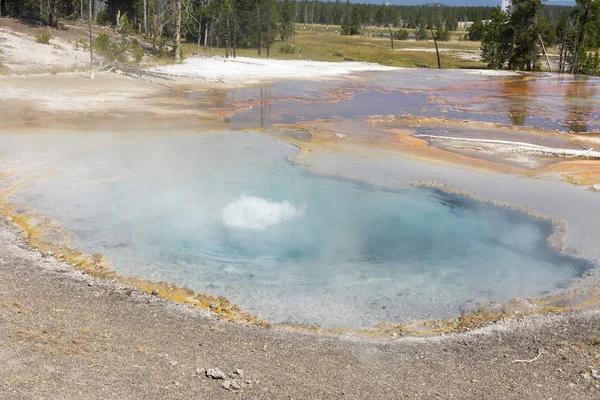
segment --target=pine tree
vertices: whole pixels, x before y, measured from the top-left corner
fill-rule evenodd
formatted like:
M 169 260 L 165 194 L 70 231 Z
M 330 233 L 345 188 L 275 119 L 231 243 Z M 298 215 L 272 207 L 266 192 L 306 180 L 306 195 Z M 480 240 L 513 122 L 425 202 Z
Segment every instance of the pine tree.
M 482 61 L 486 63 L 490 69 L 503 69 L 509 56 L 511 40 L 511 31 L 509 26 L 507 26 L 508 16 L 500 7 L 496 7 L 488 25 L 486 26 L 482 41 Z
M 536 22 L 536 18 L 542 6 L 542 0 L 512 0 L 512 10 L 509 22 L 512 32 L 512 53 L 509 60 L 509 69 L 515 70 L 524 70 L 531 71 L 539 69 L 538 61 L 540 52 L 539 37 L 539 28 Z

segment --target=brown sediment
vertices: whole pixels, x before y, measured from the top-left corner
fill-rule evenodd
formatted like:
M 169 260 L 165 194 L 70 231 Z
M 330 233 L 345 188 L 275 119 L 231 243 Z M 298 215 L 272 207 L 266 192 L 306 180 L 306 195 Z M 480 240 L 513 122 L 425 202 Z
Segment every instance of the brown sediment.
M 600 164 L 598 161 L 588 160 L 572 160 L 568 161 L 562 161 L 538 171 L 539 174 L 544 174 L 546 173 L 559 175 L 567 182 L 583 186 L 591 186 L 600 184 Z
M 382 128 L 372 119 L 368 119 L 365 128 L 370 129 L 379 136 L 373 139 L 347 134 L 344 140 L 360 145 L 371 146 L 399 152 L 411 157 L 480 170 L 517 174 L 524 174 L 527 170 L 514 166 L 472 157 L 462 154 L 430 146 L 427 140 L 415 137 L 416 130 L 408 128 Z M 277 127 L 297 128 L 303 129 L 312 136 L 308 144 L 301 144 L 308 152 L 312 146 L 321 147 L 334 147 L 340 144 L 340 138 L 335 134 L 345 131 L 339 127 L 345 122 L 333 122 L 314 121 L 287 125 L 278 125 Z M 357 123 L 353 123 L 347 129 L 351 130 Z
M 553 130 L 535 127 L 515 127 L 492 123 L 476 121 L 468 121 L 440 118 L 409 116 L 400 118 L 393 116 L 373 116 L 367 120 L 376 128 L 397 123 L 405 126 L 409 129 L 395 128 L 387 128 L 386 131 L 398 134 L 398 144 L 406 147 L 405 153 L 439 161 L 449 162 L 457 165 L 474 167 L 492 171 L 533 176 L 545 175 L 550 173 L 562 175 L 565 181 L 579 185 L 588 186 L 600 183 L 600 162 L 591 160 L 565 160 L 555 156 L 551 165 L 531 170 L 512 165 L 508 165 L 499 161 L 495 162 L 473 157 L 454 151 L 432 147 L 426 140 L 413 137 L 416 128 L 426 126 L 451 126 L 486 129 L 496 131 L 514 132 L 541 138 L 555 137 L 573 145 L 587 145 L 586 136 L 576 136 Z

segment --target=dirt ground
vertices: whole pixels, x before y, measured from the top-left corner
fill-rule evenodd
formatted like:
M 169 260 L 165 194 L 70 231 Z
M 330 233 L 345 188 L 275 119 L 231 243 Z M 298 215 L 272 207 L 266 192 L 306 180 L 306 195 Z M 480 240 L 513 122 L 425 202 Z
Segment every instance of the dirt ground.
M 200 398 L 297 399 L 450 399 L 597 399 L 600 394 L 600 380 L 594 378 L 600 368 L 600 310 L 594 309 L 580 312 L 503 321 L 482 330 L 431 338 L 391 337 L 387 339 L 362 339 L 349 336 L 333 336 L 285 330 L 260 328 L 219 321 L 215 315 L 138 292 L 108 281 L 96 280 L 28 247 L 17 228 L 5 218 L 0 218 L 0 399 L 126 399 L 149 398 L 174 399 Z M 239 389 L 230 391 L 221 386 L 227 380 L 207 378 L 205 369 L 218 368 L 226 374 L 242 368 L 244 377 L 235 376 Z

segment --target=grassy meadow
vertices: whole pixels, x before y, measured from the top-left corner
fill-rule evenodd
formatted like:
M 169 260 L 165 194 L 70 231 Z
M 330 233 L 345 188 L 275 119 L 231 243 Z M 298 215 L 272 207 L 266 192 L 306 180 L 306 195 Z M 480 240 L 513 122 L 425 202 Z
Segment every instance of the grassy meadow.
M 277 39 L 271 47 L 271 58 L 282 59 L 296 59 L 320 61 L 358 61 L 371 62 L 389 66 L 437 68 L 437 62 L 433 40 L 422 41 L 408 40 L 394 40 L 394 51 L 391 50 L 391 43 L 389 38 L 378 38 L 366 36 L 343 36 L 339 34 L 341 26 L 309 25 L 297 24 L 295 41 L 295 53 L 290 54 L 279 51 L 287 44 Z M 442 68 L 456 69 L 467 68 L 486 68 L 478 59 L 478 53 L 481 43 L 459 40 L 466 32 L 453 32 L 451 40 L 438 42 L 441 54 L 441 60 Z M 186 43 L 183 47 L 184 55 L 190 55 L 194 53 L 203 52 L 202 47 L 198 49 L 194 43 Z M 257 57 L 257 49 L 239 49 L 235 52 L 238 56 Z M 212 48 L 209 53 L 223 56 L 225 52 L 224 48 Z M 377 28 L 369 27 L 363 33 L 373 32 Z M 387 32 L 386 28 L 378 28 L 378 32 Z M 266 49 L 263 49 L 261 57 L 266 57 Z

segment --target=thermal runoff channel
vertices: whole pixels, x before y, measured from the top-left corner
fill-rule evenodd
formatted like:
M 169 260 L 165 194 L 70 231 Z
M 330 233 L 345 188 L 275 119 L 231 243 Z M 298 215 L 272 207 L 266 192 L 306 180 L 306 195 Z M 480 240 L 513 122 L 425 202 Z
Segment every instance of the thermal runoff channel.
M 538 221 L 519 212 L 432 189 L 400 186 L 383 187 L 315 174 L 288 160 L 298 149 L 265 135 L 242 133 L 210 133 L 194 135 L 112 141 L 95 146 L 85 145 L 85 136 L 53 162 L 58 172 L 38 180 L 16 196 L 16 201 L 28 204 L 59 221 L 74 236 L 73 245 L 82 251 L 103 253 L 119 273 L 157 280 L 162 280 L 215 295 L 222 295 L 272 322 L 312 324 L 336 327 L 367 327 L 382 321 L 399 322 L 415 319 L 454 317 L 469 304 L 549 293 L 583 272 L 579 261 L 562 255 L 550 248 L 545 240 L 552 231 L 549 221 Z M 72 143 L 57 137 L 51 140 Z

